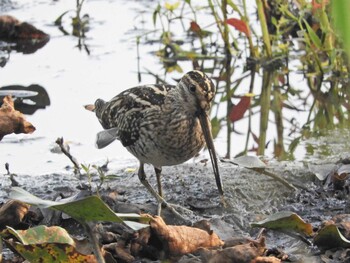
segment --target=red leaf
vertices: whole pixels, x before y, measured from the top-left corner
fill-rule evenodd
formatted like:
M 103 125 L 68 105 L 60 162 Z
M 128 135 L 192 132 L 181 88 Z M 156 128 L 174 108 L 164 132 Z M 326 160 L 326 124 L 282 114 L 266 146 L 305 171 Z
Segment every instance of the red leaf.
M 317 9 L 320 9 L 329 4 L 329 0 L 323 0 L 319 1 L 315 0 L 312 0 L 311 4 L 312 6 L 312 10 L 313 14 Z
M 255 133 L 251 132 L 253 139 L 258 145 L 259 143 L 259 138 Z
M 243 96 L 237 105 L 234 105 L 231 109 L 229 116 L 231 122 L 234 122 L 243 118 L 244 114 L 250 106 L 251 100 L 251 96 Z
M 199 25 L 194 21 L 191 21 L 190 26 L 190 30 L 194 32 L 195 33 L 199 34 L 201 33 L 201 29 Z
M 285 83 L 285 79 L 283 74 L 279 74 L 278 77 L 279 82 L 284 85 Z
M 247 36 L 250 36 L 250 30 L 245 21 L 239 19 L 233 18 L 231 18 L 226 20 L 226 23 L 234 27 L 239 31 L 243 33 Z

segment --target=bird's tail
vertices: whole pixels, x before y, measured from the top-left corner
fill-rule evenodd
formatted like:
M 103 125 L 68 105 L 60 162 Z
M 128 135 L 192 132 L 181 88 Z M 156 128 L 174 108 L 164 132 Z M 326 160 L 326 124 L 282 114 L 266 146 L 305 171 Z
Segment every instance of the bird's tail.
M 107 146 L 111 143 L 118 138 L 118 129 L 116 128 L 112 128 L 110 129 L 104 130 L 98 133 L 96 137 L 96 147 L 99 149 L 103 148 Z

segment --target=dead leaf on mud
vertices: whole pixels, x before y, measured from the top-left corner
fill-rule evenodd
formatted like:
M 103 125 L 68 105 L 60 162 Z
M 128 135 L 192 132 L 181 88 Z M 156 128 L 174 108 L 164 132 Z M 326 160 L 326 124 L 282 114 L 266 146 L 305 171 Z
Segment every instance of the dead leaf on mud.
M 253 223 L 252 222 L 252 227 L 262 227 L 283 231 L 293 231 L 304 234 L 304 235 L 311 236 L 313 233 L 313 229 L 311 224 L 310 223 L 306 223 L 301 217 L 294 213 L 287 211 L 282 211 L 269 216 L 265 219 L 259 222 Z
M 156 246 L 159 245 L 154 249 L 164 252 L 159 254 L 167 255 L 172 258 L 196 251 L 200 248 L 204 248 L 221 247 L 224 243 L 216 234 L 210 231 L 206 231 L 198 228 L 186 226 L 180 226 L 166 225 L 161 217 L 155 216 L 149 221 L 150 229 L 146 229 L 139 231 L 139 236 L 132 246 L 133 253 L 136 253 L 146 246 L 150 246 L 152 244 L 149 244 L 151 239 L 157 239 Z
M 320 229 L 319 231 L 314 238 L 314 244 L 323 249 L 336 248 L 341 248 L 339 247 L 348 248 L 350 247 L 350 241 L 345 238 L 341 233 L 338 228 L 335 224 L 329 224 Z
M 30 205 L 24 203 L 20 201 L 14 200 L 10 200 L 4 204 L 0 209 L 0 229 L 4 229 L 6 226 L 15 227 L 20 223 L 21 223 L 24 217 L 28 212 Z
M 135 261 L 135 259 L 125 247 L 123 243 L 122 245 L 119 244 L 120 242 L 116 243 L 112 243 L 103 246 L 103 249 L 110 252 L 115 258 L 122 261 L 123 262 L 130 263 Z
M 237 245 L 232 247 L 227 247 L 221 250 L 211 250 L 204 248 L 199 249 L 198 251 L 200 255 L 202 262 L 215 263 L 228 263 L 232 262 L 249 263 L 256 262 L 254 263 L 261 262 L 259 263 L 266 262 L 280 262 L 280 260 L 276 258 L 272 257 L 262 257 L 266 249 L 265 244 L 265 240 L 266 239 L 262 238 L 257 241 L 244 244 Z M 271 261 L 267 261 L 267 259 L 271 259 Z
M 30 122 L 26 121 L 24 115 L 20 112 L 15 110 L 14 108 L 14 104 L 12 99 L 10 96 L 6 96 L 3 100 L 3 104 L 0 109 L 0 139 L 1 141 L 3 137 L 8 134 L 15 133 L 17 134 L 22 133 L 33 133 L 35 130 L 35 128 Z
M 331 181 L 332 181 L 335 190 L 343 190 L 345 186 L 349 184 L 347 181 L 350 176 L 350 164 L 343 164 L 337 169 L 336 170 L 332 175 Z
M 151 229 L 158 237 L 163 242 L 163 248 L 171 255 L 180 255 L 193 252 L 194 251 L 201 247 L 217 247 L 221 246 L 225 243 L 214 233 L 209 234 L 208 232 L 201 229 L 185 226 L 176 226 L 166 225 L 161 217 L 156 216 L 150 222 Z
M 8 227 L 3 231 L 1 232 L 1 236 L 8 246 L 17 251 L 24 258 L 31 262 L 72 262 L 97 263 L 95 256 L 91 253 L 87 255 L 81 253 L 76 249 L 75 242 L 65 229 L 57 226 L 46 227 L 46 226 L 42 225 L 24 230 L 18 230 Z
M 341 214 L 334 216 L 331 220 L 331 222 L 334 222 L 344 236 L 345 238 L 350 239 L 350 214 Z
M 323 227 L 319 230 L 314 238 L 314 244 L 322 248 L 334 248 L 339 247 L 346 248 L 350 248 L 350 214 L 341 214 L 335 216 L 330 220 L 323 222 Z

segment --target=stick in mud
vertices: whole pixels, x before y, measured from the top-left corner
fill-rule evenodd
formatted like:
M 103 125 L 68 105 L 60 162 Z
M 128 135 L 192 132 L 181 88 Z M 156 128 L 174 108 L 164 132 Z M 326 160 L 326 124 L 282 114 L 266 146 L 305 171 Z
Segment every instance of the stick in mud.
M 64 140 L 62 136 L 61 138 L 57 138 L 56 142 L 59 146 L 63 154 L 64 154 L 70 159 L 74 166 L 74 173 L 78 175 L 81 175 L 80 170 L 80 166 L 76 158 L 70 154 L 69 149 L 66 148 L 64 144 Z

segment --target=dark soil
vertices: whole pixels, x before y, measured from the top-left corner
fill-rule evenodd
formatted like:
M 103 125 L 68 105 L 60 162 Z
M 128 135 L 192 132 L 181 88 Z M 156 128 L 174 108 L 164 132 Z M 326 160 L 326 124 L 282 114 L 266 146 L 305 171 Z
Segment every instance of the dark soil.
M 313 225 L 316 230 L 323 220 L 330 219 L 333 215 L 345 213 L 349 210 L 346 189 L 342 191 L 335 191 L 318 180 L 307 168 L 300 164 L 291 164 L 285 165 L 277 162 L 269 164 L 270 170 L 289 181 L 297 187 L 296 191 L 288 189 L 280 183 L 266 176 L 253 171 L 228 164 L 221 164 L 220 170 L 225 192 L 226 207 L 221 203 L 211 166 L 202 163 L 181 165 L 163 168 L 163 192 L 167 201 L 177 206 L 176 210 L 193 222 L 205 219 L 209 221 L 213 230 L 224 240 L 242 236 L 256 238 L 260 229 L 251 227 L 250 223 L 262 220 L 268 215 L 281 211 L 289 211 L 294 212 Z M 116 212 L 127 213 L 131 212 L 156 214 L 157 205 L 155 200 L 140 183 L 136 172 L 121 171 L 107 171 L 106 174 L 116 174 L 117 178 L 104 182 L 99 192 L 106 203 Z M 41 198 L 53 200 L 61 196 L 67 197 L 77 193 L 83 188 L 89 186 L 86 176 L 79 179 L 72 173 L 63 173 L 35 176 L 19 175 L 15 177 L 20 186 L 31 193 Z M 320 251 L 307 241 L 297 237 L 269 230 L 265 232 L 268 248 L 278 248 L 289 254 L 291 259 L 301 262 L 322 262 L 320 256 L 316 256 Z M 9 178 L 6 174 L 1 180 L 2 202 L 6 201 L 11 185 Z M 62 225 L 75 236 L 83 233 L 72 220 L 66 222 L 62 219 L 58 224 Z M 167 224 L 183 224 L 164 208 L 162 215 Z M 146 173 L 151 184 L 156 187 L 155 175 L 151 166 L 146 166 Z M 96 190 L 96 185 L 100 183 L 99 177 L 94 175 L 91 187 Z

